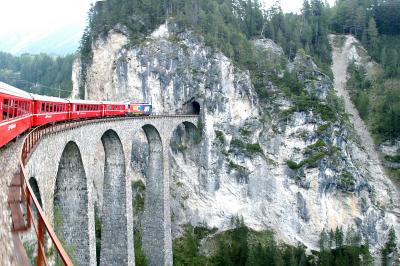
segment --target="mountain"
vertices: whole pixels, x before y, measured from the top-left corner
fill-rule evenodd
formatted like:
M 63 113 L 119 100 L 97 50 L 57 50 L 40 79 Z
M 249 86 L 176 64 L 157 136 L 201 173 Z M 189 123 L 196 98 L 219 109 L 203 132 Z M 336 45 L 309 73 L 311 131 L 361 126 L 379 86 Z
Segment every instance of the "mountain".
M 0 51 L 8 52 L 15 55 L 19 55 L 25 53 L 35 54 L 42 53 L 46 53 L 50 55 L 64 55 L 76 52 L 76 51 L 79 46 L 79 42 L 82 36 L 83 30 L 83 25 L 71 25 L 56 30 L 52 32 L 34 33 L 27 32 L 21 33 L 9 32 L 0 36 Z
M 362 122 L 366 115 L 355 108 L 369 106 L 360 100 L 350 103 L 359 97 L 375 99 L 382 81 L 397 78 L 398 63 L 395 42 L 385 42 L 377 30 L 388 33 L 394 30 L 384 23 L 388 14 L 387 1 L 364 1 L 356 16 L 351 14 L 358 0 L 341 0 L 331 9 L 320 0 L 304 1 L 301 14 L 284 14 L 278 6 L 263 14 L 259 1 L 225 0 L 174 0 L 168 1 L 146 0 L 110 0 L 97 3 L 89 15 L 90 30 L 83 35 L 80 56 L 73 65 L 73 96 L 81 98 L 99 100 L 108 99 L 152 102 L 154 112 L 177 113 L 198 110 L 201 118 L 197 132 L 183 124 L 172 137 L 170 148 L 172 233 L 174 240 L 174 264 L 182 265 L 264 265 L 269 258 L 292 252 L 285 260 L 300 265 L 306 260 L 311 265 L 372 265 L 370 251 L 387 266 L 397 259 L 395 233 L 399 234 L 399 193 L 383 166 L 368 127 L 374 124 L 383 140 L 398 138 L 398 103 L 390 84 L 370 111 L 374 123 Z M 147 142 L 142 133 L 134 139 L 129 180 L 145 189 L 146 181 Z M 385 69 L 371 81 L 360 70 L 352 70 L 352 65 L 376 66 L 368 53 Z M 397 167 L 398 149 L 394 145 L 385 147 L 392 151 L 389 158 L 392 166 Z M 134 209 L 136 235 L 141 233 L 141 209 Z M 329 35 L 333 30 L 355 34 L 363 42 L 353 42 L 353 36 Z M 345 93 L 347 77 L 360 83 L 353 82 L 353 92 Z M 134 191 L 133 202 L 143 202 L 143 195 Z M 312 251 L 314 259 L 305 256 L 304 247 Z M 101 199 L 94 203 L 101 209 Z M 267 265 L 280 265 L 277 260 Z M 381 56 L 380 47 L 387 51 Z M 294 252 L 288 245 L 297 247 Z M 376 119 L 386 114 L 386 119 Z M 134 246 L 140 248 L 140 240 Z

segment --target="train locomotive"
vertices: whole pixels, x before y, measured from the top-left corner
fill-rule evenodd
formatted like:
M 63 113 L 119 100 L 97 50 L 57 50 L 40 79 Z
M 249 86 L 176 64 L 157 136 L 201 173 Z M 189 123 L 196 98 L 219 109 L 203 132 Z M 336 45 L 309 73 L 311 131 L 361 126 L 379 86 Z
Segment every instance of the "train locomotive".
M 0 148 L 28 129 L 49 123 L 53 123 L 70 120 L 87 119 L 106 117 L 135 116 L 147 116 L 152 114 L 152 105 L 148 103 L 119 102 L 66 99 L 29 93 L 2 82 L 0 82 Z

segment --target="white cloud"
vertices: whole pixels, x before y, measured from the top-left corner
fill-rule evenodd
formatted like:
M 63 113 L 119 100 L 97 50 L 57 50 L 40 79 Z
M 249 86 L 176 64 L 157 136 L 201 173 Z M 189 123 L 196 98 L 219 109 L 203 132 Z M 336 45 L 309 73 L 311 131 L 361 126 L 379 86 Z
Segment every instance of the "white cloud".
M 0 35 L 12 32 L 19 33 L 31 33 L 40 34 L 55 30 L 62 27 L 72 25 L 82 25 L 84 27 L 88 11 L 91 3 L 96 2 L 93 0 L 0 0 Z

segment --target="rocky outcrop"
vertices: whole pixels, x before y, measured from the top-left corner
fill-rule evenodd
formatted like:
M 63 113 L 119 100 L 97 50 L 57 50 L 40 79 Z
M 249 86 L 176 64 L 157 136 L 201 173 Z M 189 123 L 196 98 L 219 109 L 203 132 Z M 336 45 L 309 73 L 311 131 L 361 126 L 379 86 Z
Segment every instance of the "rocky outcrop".
M 173 235 L 179 235 L 183 224 L 199 224 L 224 230 L 230 227 L 232 216 L 242 216 L 246 225 L 258 230 L 267 228 L 275 230 L 281 239 L 292 244 L 300 242 L 313 249 L 318 249 L 319 234 L 324 229 L 334 229 L 339 226 L 357 228 L 373 247 L 380 247 L 390 226 L 397 223 L 394 215 L 385 211 L 393 207 L 392 197 L 395 188 L 382 176 L 372 176 L 365 164 L 370 158 L 344 116 L 334 119 L 324 113 L 325 107 L 334 98 L 331 79 L 321 72 L 308 56 L 300 54 L 285 67 L 276 66 L 276 75 L 282 79 L 284 71 L 295 73 L 309 93 L 317 96 L 319 100 L 318 109 L 300 110 L 283 89 L 270 81 L 266 82 L 266 96 L 260 96 L 255 91 L 248 71 L 240 69 L 227 57 L 205 46 L 201 38 L 189 32 L 176 29 L 173 25 L 164 24 L 138 45 L 131 47 L 126 45 L 127 38 L 124 34 L 111 31 L 107 37 L 95 41 L 93 45 L 93 64 L 88 66 L 85 88 L 86 96 L 91 99 L 127 100 L 152 102 L 155 112 L 172 113 L 200 111 L 201 123 L 197 126 L 203 131 L 201 135 L 183 128 L 176 131 L 171 142 L 170 156 Z M 271 59 L 282 58 L 283 52 L 270 40 L 259 40 L 254 43 L 258 49 L 269 53 Z M 132 156 L 138 178 L 145 180 L 145 155 Z M 145 144 L 136 139 L 133 147 L 139 147 Z M 75 91 L 82 84 L 74 83 Z M 132 152 L 141 153 L 139 148 Z

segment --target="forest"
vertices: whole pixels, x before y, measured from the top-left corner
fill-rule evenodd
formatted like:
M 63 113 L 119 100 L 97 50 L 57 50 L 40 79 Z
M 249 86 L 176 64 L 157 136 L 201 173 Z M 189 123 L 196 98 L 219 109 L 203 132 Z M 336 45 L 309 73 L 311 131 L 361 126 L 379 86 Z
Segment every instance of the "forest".
M 41 54 L 35 55 L 25 54 L 18 56 L 14 56 L 8 53 L 0 52 L 0 81 L 7 83 L 16 87 L 33 93 L 45 95 L 67 97 L 70 95 L 72 88 L 71 76 L 72 68 L 72 64 L 75 57 L 74 55 L 61 56 L 57 57 L 52 57 L 46 54 Z
M 301 14 L 283 13 L 278 0 L 267 10 L 263 10 L 258 0 L 163 0 L 109 0 L 96 3 L 89 12 L 89 23 L 81 40 L 80 50 L 83 63 L 89 64 L 91 59 L 91 40 L 104 34 L 117 25 L 124 25 L 128 29 L 131 45 L 138 44 L 148 34 L 168 19 L 203 36 L 205 43 L 212 48 L 222 52 L 240 67 L 250 70 L 253 82 L 261 97 L 266 96 L 258 81 L 273 78 L 267 64 L 262 64 L 250 40 L 258 38 L 271 38 L 283 48 L 288 60 L 292 60 L 300 49 L 311 55 L 319 67 L 332 78 L 330 67 L 331 63 L 331 49 L 328 39 L 328 34 L 351 34 L 357 37 L 375 61 L 381 64 L 383 71 L 381 75 L 368 82 L 363 82 L 367 79 L 360 75 L 362 82 L 351 82 L 352 97 L 362 116 L 366 121 L 378 142 L 400 138 L 399 80 L 400 76 L 400 0 L 339 0 L 331 7 L 321 0 L 304 0 Z M 350 69 L 351 73 L 362 70 Z

